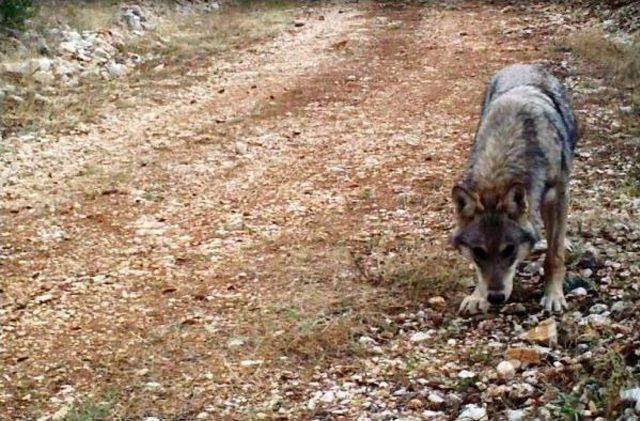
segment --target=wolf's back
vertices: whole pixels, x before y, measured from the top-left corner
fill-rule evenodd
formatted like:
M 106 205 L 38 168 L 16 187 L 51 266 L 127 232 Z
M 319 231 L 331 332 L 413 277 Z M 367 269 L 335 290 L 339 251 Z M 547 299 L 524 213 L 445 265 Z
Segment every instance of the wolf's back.
M 492 103 L 501 96 L 515 90 L 528 90 L 527 95 L 542 103 L 546 102 L 553 108 L 545 115 L 555 127 L 567 150 L 572 154 L 578 138 L 578 130 L 569 97 L 563 85 L 552 75 L 539 65 L 527 64 L 513 64 L 504 68 L 494 75 L 487 88 L 483 101 L 481 118 L 485 117 Z

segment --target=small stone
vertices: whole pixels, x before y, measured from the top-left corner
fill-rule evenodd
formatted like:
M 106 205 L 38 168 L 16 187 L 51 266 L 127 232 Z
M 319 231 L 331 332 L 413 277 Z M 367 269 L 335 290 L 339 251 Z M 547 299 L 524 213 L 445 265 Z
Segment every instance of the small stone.
M 245 143 L 241 141 L 236 141 L 234 147 L 235 153 L 239 155 L 246 155 L 248 152 L 248 145 Z
M 427 332 L 417 332 L 410 336 L 410 341 L 415 343 L 424 341 L 431 338 L 431 335 Z
M 367 336 L 361 336 L 358 341 L 359 341 L 360 344 L 364 346 L 374 346 L 379 344 L 372 338 Z
M 161 385 L 157 382 L 149 382 L 145 384 L 146 389 L 155 390 L 161 387 Z
M 356 81 L 357 79 L 358 78 L 354 75 L 350 75 L 346 77 L 346 80 L 349 81 Z
M 229 340 L 227 343 L 227 347 L 230 348 L 235 348 L 240 347 L 244 345 L 244 341 L 242 339 L 238 338 L 236 338 Z
M 463 379 L 471 379 L 476 377 L 476 374 L 470 371 L 466 370 L 461 370 L 458 374 L 458 378 Z
M 586 296 L 588 293 L 586 289 L 582 287 L 577 287 L 579 288 L 576 288 L 571 291 L 570 292 L 571 295 L 578 296 Z
M 607 326 L 611 324 L 612 322 L 610 318 L 607 315 L 603 314 L 591 314 L 585 318 L 588 324 L 598 327 L 599 326 Z
M 445 307 L 446 305 L 446 300 L 441 296 L 436 296 L 429 298 L 428 301 L 429 306 L 435 309 L 441 309 Z
M 127 71 L 127 67 L 123 64 L 114 62 L 113 61 L 106 64 L 105 67 L 110 77 L 115 78 L 119 78 L 125 75 Z
M 421 413 L 422 418 L 426 419 L 427 420 L 435 420 L 444 419 L 446 418 L 444 413 L 443 412 L 428 410 L 426 410 Z
M 423 402 L 419 399 L 415 398 L 408 401 L 407 406 L 410 409 L 415 410 L 419 409 L 423 406 Z
M 320 397 L 320 401 L 324 403 L 332 403 L 335 399 L 335 393 L 331 391 L 327 391 Z
M 456 420 L 481 420 L 487 418 L 487 412 L 485 408 L 481 406 L 474 404 L 470 404 L 465 406 L 460 414 Z
M 630 388 L 632 389 L 620 390 L 620 399 L 624 401 L 630 401 L 635 403 L 635 411 L 640 413 L 640 388 Z
M 251 367 L 257 365 L 259 365 L 263 363 L 263 360 L 244 360 L 240 362 L 241 367 Z
M 537 327 L 522 334 L 520 338 L 529 342 L 544 345 L 553 346 L 557 344 L 558 337 L 557 328 L 557 324 L 552 317 L 541 322 Z
M 539 351 L 535 349 L 531 348 L 510 348 L 506 351 L 505 355 L 508 360 L 515 360 L 520 362 L 523 366 L 539 364 L 541 360 Z
M 445 399 L 437 393 L 435 392 L 431 392 L 428 396 L 428 401 L 437 406 L 443 405 L 445 403 Z
M 36 297 L 34 301 L 39 304 L 42 304 L 50 301 L 53 299 L 53 295 L 50 293 L 46 293 Z
M 598 303 L 596 304 L 595 304 L 589 309 L 589 313 L 592 314 L 601 314 L 607 311 L 608 307 L 606 304 Z
M 296 20 L 295 22 L 294 20 L 294 27 L 301 27 L 305 25 L 305 22 L 300 20 Z
M 39 70 L 32 75 L 32 78 L 37 82 L 43 85 L 47 85 L 53 82 L 54 80 L 54 76 L 51 72 Z
M 525 419 L 525 412 L 527 412 L 523 409 L 518 409 L 520 410 L 507 410 L 505 415 L 506 415 L 508 421 L 521 421 Z
M 504 380 L 509 380 L 515 377 L 516 369 L 513 364 L 509 361 L 502 361 L 497 365 L 496 370 L 500 378 Z
M 611 312 L 614 313 L 620 313 L 624 311 L 628 306 L 628 305 L 626 302 L 622 301 L 616 301 L 611 307 Z

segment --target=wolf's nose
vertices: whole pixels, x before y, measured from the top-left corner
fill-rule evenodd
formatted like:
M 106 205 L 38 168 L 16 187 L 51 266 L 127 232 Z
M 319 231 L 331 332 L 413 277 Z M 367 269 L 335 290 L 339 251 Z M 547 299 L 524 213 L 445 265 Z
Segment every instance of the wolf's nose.
M 497 305 L 502 304 L 505 300 L 505 295 L 502 293 L 491 293 L 491 291 L 488 295 L 488 301 L 493 305 Z

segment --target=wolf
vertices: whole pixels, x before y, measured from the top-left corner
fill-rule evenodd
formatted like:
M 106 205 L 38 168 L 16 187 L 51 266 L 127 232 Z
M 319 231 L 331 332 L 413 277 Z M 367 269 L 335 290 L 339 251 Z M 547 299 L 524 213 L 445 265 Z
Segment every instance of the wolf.
M 543 225 L 548 245 L 544 263 L 545 292 L 540 304 L 549 312 L 559 312 L 568 307 L 562 289 L 565 273 L 565 244 L 571 164 L 578 135 L 578 128 L 569 97 L 563 85 L 539 64 L 513 64 L 504 68 L 494 75 L 486 89 L 481 109 L 481 117 L 476 132 L 468 165 L 461 179 L 451 190 L 457 222 L 451 237 L 452 245 L 475 264 L 478 279 L 474 292 L 462 301 L 459 311 L 470 314 L 487 311 L 489 304 L 500 305 L 510 297 L 517 265 L 526 258 L 540 237 L 540 231 Z

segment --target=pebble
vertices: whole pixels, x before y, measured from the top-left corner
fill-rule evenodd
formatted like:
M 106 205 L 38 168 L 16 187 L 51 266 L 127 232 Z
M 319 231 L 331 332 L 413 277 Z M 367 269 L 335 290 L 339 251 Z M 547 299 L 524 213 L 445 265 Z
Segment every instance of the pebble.
M 525 410 L 521 409 L 517 410 L 507 410 L 505 415 L 506 415 L 508 421 L 521 421 L 525 419 Z
M 460 414 L 456 420 L 481 420 L 487 418 L 487 412 L 485 408 L 481 406 L 474 404 L 470 404 L 465 406 Z
M 236 338 L 229 340 L 227 343 L 228 348 L 234 348 L 241 347 L 243 344 L 244 346 L 244 341 L 242 339 L 238 338 Z
M 505 353 L 506 358 L 509 360 L 515 360 L 520 362 L 523 366 L 530 365 L 540 364 L 540 353 L 538 350 L 531 348 L 509 348 Z
M 433 308 L 437 309 L 441 309 L 445 307 L 446 305 L 446 301 L 443 297 L 439 296 L 435 296 L 428 299 L 428 304 Z
M 624 311 L 628 306 L 628 305 L 626 302 L 622 301 L 616 301 L 611 307 L 611 312 L 614 313 L 620 313 Z
M 598 303 L 590 307 L 589 312 L 589 313 L 594 314 L 600 314 L 605 312 L 606 310 L 607 312 L 608 307 L 606 304 Z
M 421 413 L 422 418 L 429 420 L 444 419 L 446 418 L 444 413 L 443 412 L 428 410 L 426 410 Z
M 549 318 L 539 323 L 537 327 L 521 335 L 521 338 L 529 342 L 545 345 L 554 346 L 558 341 L 557 324 L 553 318 Z
M 125 75 L 127 71 L 127 67 L 121 63 L 117 63 L 112 61 L 106 64 L 105 67 L 110 77 L 115 78 L 119 78 Z
M 410 341 L 416 343 L 424 341 L 431 338 L 431 335 L 427 332 L 417 332 L 413 334 L 412 334 L 410 338 Z
M 427 399 L 430 400 L 428 401 L 436 405 L 442 405 L 444 402 L 445 404 L 445 399 L 441 396 L 438 394 L 434 392 L 432 392 L 428 395 Z
M 496 370 L 500 378 L 504 380 L 509 380 L 515 377 L 516 369 L 513 364 L 509 361 L 502 361 L 497 365 Z
M 463 379 L 468 379 L 475 378 L 476 376 L 476 374 L 470 371 L 466 370 L 461 370 L 458 374 L 458 378 Z
M 240 141 L 236 141 L 234 147 L 235 153 L 239 155 L 246 155 L 248 152 L 248 145 L 244 142 Z
M 577 287 L 579 288 L 576 288 L 571 291 L 570 292 L 571 295 L 578 296 L 584 296 L 588 295 L 588 293 L 586 289 L 582 287 Z

